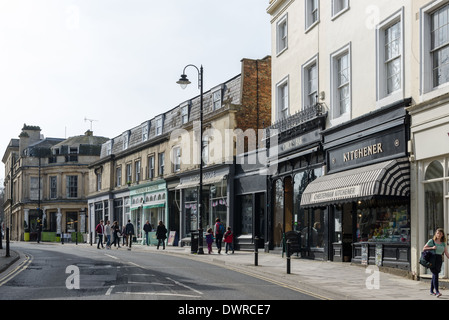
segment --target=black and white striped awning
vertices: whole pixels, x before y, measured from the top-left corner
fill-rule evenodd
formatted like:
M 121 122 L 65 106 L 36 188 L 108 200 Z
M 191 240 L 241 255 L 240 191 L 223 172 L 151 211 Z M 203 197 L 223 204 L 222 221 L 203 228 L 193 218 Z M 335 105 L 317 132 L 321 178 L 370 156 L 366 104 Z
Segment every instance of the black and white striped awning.
M 410 193 L 410 167 L 408 159 L 404 159 L 394 160 L 342 172 L 321 177 L 317 179 L 308 185 L 302 196 L 301 207 L 317 207 L 341 203 L 370 199 L 378 196 L 385 197 L 409 197 Z

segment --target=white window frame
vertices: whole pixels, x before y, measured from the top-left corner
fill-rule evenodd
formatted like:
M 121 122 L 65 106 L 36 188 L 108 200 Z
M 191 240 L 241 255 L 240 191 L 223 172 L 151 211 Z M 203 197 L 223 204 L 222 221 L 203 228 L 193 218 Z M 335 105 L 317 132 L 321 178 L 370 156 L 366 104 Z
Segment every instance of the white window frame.
M 172 152 L 172 158 L 173 168 L 173 172 L 179 172 L 181 169 L 181 150 L 180 146 L 175 146 L 177 147 L 173 147 Z
M 119 166 L 117 167 L 116 168 L 116 187 L 120 187 L 122 184 L 122 168 L 123 167 Z
M 404 8 L 403 8 L 379 24 L 376 28 L 376 46 L 377 66 L 376 64 L 377 72 L 377 102 L 378 107 L 387 105 L 399 100 L 403 99 L 404 95 L 405 68 L 404 63 L 404 21 Z M 399 23 L 400 33 L 400 42 L 399 47 L 400 51 L 399 55 L 401 70 L 400 77 L 401 75 L 401 85 L 399 89 L 389 94 L 387 77 L 388 77 L 386 54 L 386 39 L 385 32 L 390 28 Z
M 217 110 L 221 108 L 222 106 L 222 91 L 221 87 L 218 89 L 213 90 L 212 95 L 213 110 Z
M 316 88 L 315 92 L 317 97 L 319 94 L 319 63 L 318 54 L 311 59 L 305 63 L 302 67 L 302 80 L 303 78 L 302 85 L 302 102 L 303 108 L 310 107 L 316 104 L 311 104 L 310 97 L 310 81 L 311 83 L 310 75 L 310 71 L 312 67 L 316 67 L 317 78 L 316 79 Z M 315 98 L 317 103 L 319 98 Z
M 135 182 L 138 183 L 141 179 L 141 160 L 136 160 L 134 165 L 135 167 Z
M 331 76 L 330 74 L 331 82 L 331 123 L 333 126 L 347 121 L 351 119 L 352 115 L 352 65 L 351 42 L 339 50 L 331 54 Z M 338 76 L 339 72 L 338 67 L 338 60 L 345 55 L 348 55 L 349 67 L 349 110 L 341 115 L 340 110 L 340 100 L 338 82 Z
M 433 56 L 431 52 L 431 45 L 432 47 L 431 38 L 432 16 L 434 12 L 446 5 L 449 4 L 449 0 L 436 0 L 425 6 L 420 9 L 421 33 L 420 31 L 421 55 L 421 67 L 420 78 L 421 101 L 430 100 L 444 94 L 449 92 L 449 82 L 440 85 L 434 88 L 433 69 Z
M 163 115 L 156 117 L 155 121 L 156 121 L 155 135 L 157 136 L 162 135 L 163 131 Z
M 306 33 L 318 24 L 320 20 L 320 0 L 306 0 L 305 3 L 305 31 Z M 315 13 L 316 11 L 316 18 L 314 21 L 313 17 Z
M 130 131 L 126 131 L 123 135 L 123 148 L 124 150 L 128 149 L 129 145 L 130 133 Z
M 276 85 L 276 119 L 277 121 L 285 119 L 290 115 L 289 96 L 289 76 L 287 76 Z
M 147 122 L 143 124 L 142 129 L 142 140 L 143 142 L 148 140 L 149 139 L 150 123 L 148 120 Z
M 334 20 L 350 9 L 349 0 L 332 0 L 332 20 Z
M 153 179 L 155 176 L 155 155 L 153 154 L 148 157 L 148 179 Z
M 277 22 L 276 27 L 276 54 L 279 55 L 288 49 L 288 14 L 286 14 Z
M 189 103 L 187 103 L 181 106 L 181 124 L 185 124 L 189 122 Z

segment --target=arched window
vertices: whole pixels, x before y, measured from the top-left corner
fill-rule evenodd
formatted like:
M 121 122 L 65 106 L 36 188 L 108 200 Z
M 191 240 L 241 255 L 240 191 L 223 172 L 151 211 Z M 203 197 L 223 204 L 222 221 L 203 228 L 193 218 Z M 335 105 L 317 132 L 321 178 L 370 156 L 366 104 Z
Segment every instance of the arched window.
M 427 168 L 425 174 L 424 188 L 425 192 L 424 194 L 425 212 L 425 228 L 426 239 L 432 238 L 437 228 L 444 228 L 444 200 L 443 181 L 431 181 L 444 177 L 444 169 L 442 164 L 438 161 L 433 161 Z

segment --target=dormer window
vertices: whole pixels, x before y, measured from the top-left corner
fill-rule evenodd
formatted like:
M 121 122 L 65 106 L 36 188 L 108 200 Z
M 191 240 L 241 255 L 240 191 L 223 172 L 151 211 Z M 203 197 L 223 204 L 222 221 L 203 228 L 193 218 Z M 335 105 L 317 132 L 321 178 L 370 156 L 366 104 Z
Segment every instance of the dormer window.
M 163 116 L 158 116 L 156 119 L 156 136 L 161 135 L 163 132 Z
M 189 120 L 189 105 L 188 103 L 182 106 L 181 107 L 181 122 L 182 124 L 186 124 Z
M 221 108 L 222 106 L 222 92 L 221 88 L 212 93 L 213 103 L 213 110 L 217 110 Z

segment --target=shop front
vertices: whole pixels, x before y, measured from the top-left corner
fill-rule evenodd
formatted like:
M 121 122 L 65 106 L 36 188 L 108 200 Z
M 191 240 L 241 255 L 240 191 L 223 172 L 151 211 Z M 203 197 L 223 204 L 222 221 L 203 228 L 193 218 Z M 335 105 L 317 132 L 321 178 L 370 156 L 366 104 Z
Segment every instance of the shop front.
M 323 260 L 327 259 L 325 236 L 326 220 L 326 208 L 301 208 L 301 197 L 304 191 L 309 184 L 324 174 L 325 156 L 322 145 L 322 133 L 326 125 L 327 114 L 321 105 L 317 105 L 297 114 L 278 124 L 272 126 L 269 130 L 278 129 L 277 138 L 278 146 L 269 146 L 269 166 L 271 173 L 268 180 L 268 230 L 267 243 L 270 250 L 285 250 L 285 235 L 290 232 L 296 232 L 301 242 L 302 254 L 312 259 Z
M 415 235 L 413 245 L 414 250 L 412 254 L 413 259 L 412 270 L 420 276 L 430 275 L 430 271 L 420 266 L 418 261 L 423 247 L 429 239 L 433 237 L 436 229 L 443 228 L 446 233 L 446 238 L 449 238 L 449 96 L 446 95 L 408 108 L 412 118 L 412 127 L 411 127 L 413 151 L 411 156 L 414 175 L 413 180 L 415 193 L 412 202 L 412 229 Z M 446 257 L 444 258 L 440 276 L 447 279 L 449 275 L 449 268 Z
M 144 224 L 149 221 L 155 232 L 159 221 L 163 221 L 166 225 L 168 220 L 167 189 L 165 180 L 160 180 L 140 185 L 130 187 L 130 220 L 134 227 L 135 235 L 135 241 L 142 242 L 145 236 L 143 229 Z
M 265 167 L 257 158 L 259 152 L 265 152 L 265 150 L 259 150 L 237 156 L 236 161 L 234 181 L 234 191 L 235 197 L 234 218 L 235 250 L 253 250 L 256 243 L 259 248 L 263 248 L 267 236 L 266 223 L 266 207 L 267 173 L 264 171 Z
M 203 175 L 202 196 L 204 209 L 201 219 L 203 232 L 206 232 L 208 228 L 212 228 L 215 223 L 215 219 L 218 217 L 225 226 L 232 226 L 232 218 L 230 215 L 230 199 L 231 186 L 228 182 L 230 174 L 230 166 L 223 167 L 203 169 Z M 176 189 L 180 191 L 180 197 L 181 201 L 180 210 L 181 214 L 180 225 L 180 232 L 181 246 L 190 242 L 192 232 L 198 231 L 200 224 L 198 196 L 199 190 L 199 174 L 195 174 L 181 177 L 180 182 Z
M 374 264 L 381 266 L 410 270 L 411 251 L 410 186 L 410 166 L 408 157 L 409 121 L 405 108 L 409 103 L 409 99 L 400 103 L 384 108 L 324 132 L 324 144 L 327 162 L 327 174 L 320 177 L 308 185 L 302 196 L 301 207 L 305 209 L 319 209 L 326 210 L 328 215 L 325 219 L 327 223 L 323 236 L 330 260 L 363 264 Z

